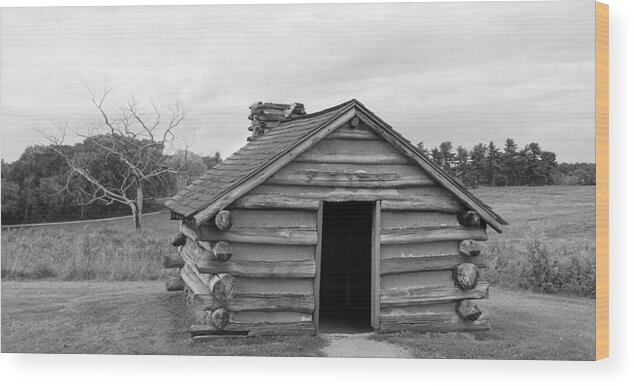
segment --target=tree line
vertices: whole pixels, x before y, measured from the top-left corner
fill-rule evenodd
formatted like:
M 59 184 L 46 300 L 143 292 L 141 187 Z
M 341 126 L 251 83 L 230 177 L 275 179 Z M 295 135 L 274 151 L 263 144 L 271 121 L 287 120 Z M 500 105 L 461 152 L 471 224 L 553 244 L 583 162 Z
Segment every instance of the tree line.
M 69 177 L 71 171 L 63 156 L 55 152 L 52 145 L 29 146 L 16 161 L 9 163 L 1 160 L 2 225 L 14 224 L 65 221 L 104 218 L 131 214 L 129 206 L 120 202 L 95 199 L 94 191 L 86 179 L 76 174 Z M 159 154 L 164 163 L 181 173 L 153 177 L 143 183 L 145 212 L 163 209 L 163 204 L 156 199 L 173 196 L 180 188 L 188 185 L 223 159 L 217 151 L 214 156 L 204 156 L 181 150 L 172 155 L 162 154 L 162 149 Z M 108 152 L 95 145 L 92 138 L 87 138 L 82 142 L 66 148 L 67 154 L 74 158 L 80 158 L 86 161 L 86 171 L 106 187 L 120 186 L 123 181 L 121 161 L 114 157 L 108 156 Z M 135 187 L 129 186 L 130 191 Z
M 474 188 L 481 186 L 532 186 L 555 185 L 595 185 L 595 163 L 558 163 L 554 152 L 543 150 L 539 144 L 535 142 L 530 143 L 522 148 L 518 146 L 514 139 L 507 138 L 503 148 L 498 148 L 492 140 L 488 145 L 479 143 L 469 149 L 459 145 L 454 151 L 451 141 L 443 142 L 438 146 L 430 149 L 425 147 L 423 142 L 418 143 L 418 147 L 425 156 L 467 187 Z

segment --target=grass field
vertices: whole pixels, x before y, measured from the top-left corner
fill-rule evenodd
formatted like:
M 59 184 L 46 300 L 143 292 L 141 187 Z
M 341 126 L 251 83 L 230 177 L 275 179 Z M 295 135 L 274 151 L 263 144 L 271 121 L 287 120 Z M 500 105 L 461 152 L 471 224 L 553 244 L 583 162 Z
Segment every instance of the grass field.
M 211 340 L 195 341 L 188 339 L 187 328 L 190 324 L 181 293 L 166 293 L 161 282 L 55 282 L 42 281 L 38 282 L 2 282 L 2 352 L 210 355 L 293 356 L 321 356 L 325 341 L 323 337 L 277 337 L 215 338 Z M 493 288 L 490 299 L 481 303 L 492 315 L 492 331 L 470 334 L 436 334 L 402 333 L 376 335 L 374 339 L 396 343 L 418 358 L 476 358 L 589 360 L 594 358 L 594 302 L 590 299 L 529 294 Z

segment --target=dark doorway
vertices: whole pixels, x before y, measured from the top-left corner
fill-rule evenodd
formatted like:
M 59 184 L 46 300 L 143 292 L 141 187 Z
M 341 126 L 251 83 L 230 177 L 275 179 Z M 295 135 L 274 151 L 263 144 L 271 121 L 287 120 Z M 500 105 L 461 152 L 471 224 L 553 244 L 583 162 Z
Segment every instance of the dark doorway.
M 360 332 L 371 331 L 371 274 L 373 202 L 324 202 L 323 208 L 321 266 L 320 273 L 320 281 L 319 328 L 320 332 Z

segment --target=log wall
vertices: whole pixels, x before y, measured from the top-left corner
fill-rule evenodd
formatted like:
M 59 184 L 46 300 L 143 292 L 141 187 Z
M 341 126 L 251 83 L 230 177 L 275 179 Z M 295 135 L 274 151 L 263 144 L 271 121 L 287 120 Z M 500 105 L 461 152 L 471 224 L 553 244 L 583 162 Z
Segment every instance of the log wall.
M 379 245 L 378 264 L 380 271 L 378 303 L 379 307 L 377 328 L 381 331 L 412 329 L 427 331 L 479 330 L 489 326 L 485 316 L 471 323 L 456 314 L 456 303 L 464 299 L 479 299 L 488 297 L 488 283 L 479 283 L 472 289 L 462 290 L 453 283 L 452 272 L 459 264 L 470 263 L 482 268 L 484 262 L 478 257 L 467 257 L 459 251 L 458 244 L 464 239 L 487 240 L 483 228 L 460 226 L 456 217 L 467 209 L 408 158 L 362 124 L 354 129 L 345 125 L 288 164 L 264 182 L 225 208 L 232 216 L 232 224 L 229 230 L 220 230 L 214 221 L 201 225 L 195 230 L 183 225 L 181 231 L 188 241 L 179 249 L 185 266 L 180 269 L 188 301 L 197 310 L 197 325 L 191 328 L 193 334 L 218 333 L 278 334 L 313 333 L 317 330 L 313 316 L 317 302 L 315 288 L 319 288 L 316 250 L 319 244 L 318 211 L 321 201 L 381 201 L 380 232 L 375 243 Z M 218 240 L 231 245 L 231 258 L 225 261 L 216 258 L 211 251 Z M 229 274 L 231 290 L 222 287 L 208 288 L 218 274 Z M 228 321 L 218 319 L 218 309 L 228 312 Z M 221 291 L 224 301 L 214 296 L 214 291 Z

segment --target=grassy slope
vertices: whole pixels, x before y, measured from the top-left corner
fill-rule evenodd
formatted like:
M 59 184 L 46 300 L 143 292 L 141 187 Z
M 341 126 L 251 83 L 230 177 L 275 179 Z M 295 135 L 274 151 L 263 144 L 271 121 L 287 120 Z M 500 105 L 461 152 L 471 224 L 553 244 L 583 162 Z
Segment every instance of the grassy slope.
M 325 340 L 319 337 L 218 338 L 197 342 L 186 339 L 189 322 L 181 293 L 166 293 L 159 282 L 8 282 L 2 283 L 2 352 L 73 353 L 224 355 L 279 356 L 319 356 Z M 420 358 L 487 358 L 510 359 L 592 359 L 594 355 L 594 302 L 587 299 L 540 295 L 493 289 L 491 299 L 482 302 L 485 309 L 493 314 L 493 330 L 474 334 L 435 334 L 401 333 L 380 335 L 375 338 L 399 344 Z
M 191 341 L 187 329 L 191 323 L 181 293 L 166 293 L 161 282 L 60 282 L 38 281 L 34 282 L 2 282 L 2 352 L 62 353 L 140 354 L 286 356 L 319 356 L 325 341 L 319 337 L 266 337 L 244 338 L 217 338 L 201 341 Z

